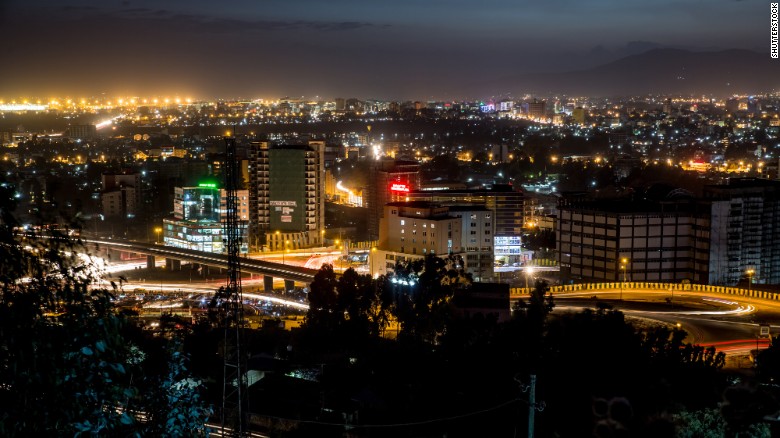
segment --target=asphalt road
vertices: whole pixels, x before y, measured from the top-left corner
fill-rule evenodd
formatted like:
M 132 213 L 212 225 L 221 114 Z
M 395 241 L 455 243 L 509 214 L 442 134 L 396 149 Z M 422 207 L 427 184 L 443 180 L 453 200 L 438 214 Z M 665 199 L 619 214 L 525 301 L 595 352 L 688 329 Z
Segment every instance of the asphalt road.
M 696 344 L 711 345 L 728 354 L 745 354 L 757 347 L 764 348 L 768 345 L 768 338 L 759 338 L 759 325 L 764 324 L 769 325 L 773 336 L 780 332 L 780 303 L 769 302 L 750 298 L 692 292 L 675 292 L 673 300 L 669 291 L 646 291 L 624 290 L 622 302 L 619 291 L 560 294 L 555 296 L 555 301 L 561 310 L 574 310 L 586 307 L 594 308 L 598 300 L 624 312 L 629 317 L 636 317 L 660 321 L 674 325 L 678 324 L 689 334 L 688 341 Z

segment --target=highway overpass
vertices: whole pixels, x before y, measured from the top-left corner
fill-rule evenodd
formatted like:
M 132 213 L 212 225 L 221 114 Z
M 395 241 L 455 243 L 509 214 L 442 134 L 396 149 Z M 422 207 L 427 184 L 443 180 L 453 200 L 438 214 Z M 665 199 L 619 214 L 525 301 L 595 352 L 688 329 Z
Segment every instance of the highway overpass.
M 227 255 L 159 245 L 146 243 L 120 240 L 109 240 L 81 239 L 87 247 L 96 249 L 96 254 L 103 252 L 105 257 L 110 258 L 111 252 L 138 254 L 147 256 L 147 267 L 155 267 L 155 257 L 161 257 L 166 259 L 166 267 L 170 269 L 180 269 L 181 262 L 188 262 L 210 267 L 226 269 L 228 265 Z M 241 257 L 240 263 L 242 272 L 264 276 L 264 285 L 266 290 L 273 290 L 273 278 L 280 278 L 285 280 L 285 289 L 291 289 L 295 282 L 308 284 L 312 282 L 317 270 L 296 266 Z

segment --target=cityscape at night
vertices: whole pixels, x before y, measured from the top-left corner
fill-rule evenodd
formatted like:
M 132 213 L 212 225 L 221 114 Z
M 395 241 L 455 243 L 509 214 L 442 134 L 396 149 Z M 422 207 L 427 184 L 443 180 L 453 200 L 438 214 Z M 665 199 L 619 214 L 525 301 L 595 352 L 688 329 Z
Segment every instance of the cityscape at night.
M 0 436 L 493 437 L 780 437 L 780 64 L 777 55 L 777 4 L 754 1 L 597 2 L 332 1 L 115 1 L 9 1 L 0 3 L 0 42 L 4 55 L 0 87 Z

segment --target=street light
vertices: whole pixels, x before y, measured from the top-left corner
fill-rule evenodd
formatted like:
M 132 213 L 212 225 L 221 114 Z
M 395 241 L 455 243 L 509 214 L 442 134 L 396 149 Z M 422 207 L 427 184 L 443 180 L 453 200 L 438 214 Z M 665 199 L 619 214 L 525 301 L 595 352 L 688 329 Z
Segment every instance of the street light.
M 755 270 L 753 269 L 748 269 L 746 272 L 746 273 L 748 277 L 748 293 L 750 294 L 752 282 L 752 278 L 755 272 Z
M 158 244 L 159 242 L 159 238 L 161 231 L 162 233 L 162 228 L 160 227 L 156 227 L 154 230 L 156 234 L 156 242 L 154 243 Z
M 525 284 L 526 288 L 530 294 L 530 292 L 528 282 L 528 277 L 532 275 L 533 275 L 534 271 L 533 267 L 529 266 L 528 265 L 525 269 L 525 275 L 526 273 L 525 280 Z
M 626 269 L 628 261 L 628 259 L 626 258 L 622 258 L 620 267 L 623 272 L 623 278 L 621 283 L 620 294 L 620 300 L 621 302 L 623 298 L 623 291 L 626 280 Z

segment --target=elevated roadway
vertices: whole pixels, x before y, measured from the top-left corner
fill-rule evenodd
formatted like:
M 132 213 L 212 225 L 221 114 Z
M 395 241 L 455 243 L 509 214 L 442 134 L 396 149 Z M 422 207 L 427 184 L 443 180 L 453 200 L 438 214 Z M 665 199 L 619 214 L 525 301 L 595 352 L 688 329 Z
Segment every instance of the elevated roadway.
M 88 248 L 94 248 L 98 251 L 111 251 L 145 255 L 147 259 L 147 266 L 154 267 L 156 256 L 172 261 L 165 264 L 174 269 L 183 261 L 223 269 L 227 269 L 227 256 L 223 254 L 211 253 L 193 250 L 132 241 L 84 239 L 82 241 Z M 270 279 L 272 285 L 273 278 L 280 278 L 288 282 L 296 282 L 308 284 L 312 282 L 317 270 L 303 267 L 241 257 L 240 263 L 242 272 L 253 274 L 262 275 L 266 278 L 266 285 Z

